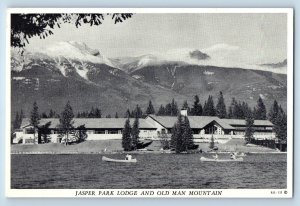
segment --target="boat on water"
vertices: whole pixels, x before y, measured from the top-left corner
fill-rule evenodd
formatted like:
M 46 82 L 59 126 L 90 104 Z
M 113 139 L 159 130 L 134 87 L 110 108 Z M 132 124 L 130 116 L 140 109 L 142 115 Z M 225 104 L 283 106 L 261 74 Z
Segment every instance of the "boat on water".
M 114 159 L 103 156 L 102 159 L 102 161 L 109 162 L 113 162 L 128 163 L 135 163 L 138 161 L 135 159 Z
M 243 158 L 241 157 L 233 159 L 220 159 L 210 158 L 202 157 L 201 156 L 200 161 L 205 162 L 233 162 L 237 161 L 238 162 L 243 161 Z
M 235 153 L 233 154 L 237 157 L 243 157 L 248 156 L 246 154 L 242 152 L 243 153 Z
M 150 145 L 151 145 L 153 141 L 151 139 L 150 141 L 146 141 L 140 142 L 137 143 L 137 149 L 144 149 Z

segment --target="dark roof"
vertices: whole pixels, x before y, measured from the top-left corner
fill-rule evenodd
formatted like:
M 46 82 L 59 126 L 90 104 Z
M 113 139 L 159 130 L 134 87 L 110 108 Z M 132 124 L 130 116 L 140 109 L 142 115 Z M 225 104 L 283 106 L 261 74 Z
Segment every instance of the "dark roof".
M 85 128 L 102 129 L 108 128 L 111 129 L 119 129 L 124 128 L 125 120 L 126 122 L 127 118 L 73 118 L 74 122 L 73 126 L 76 127 L 83 125 L 85 125 Z M 58 128 L 59 123 L 59 119 L 57 118 L 44 118 L 40 120 L 40 126 L 43 125 L 48 124 L 46 123 L 51 122 L 49 129 L 50 128 Z M 153 125 L 149 122 L 144 119 L 139 119 L 139 128 L 144 129 L 155 129 Z M 22 128 L 26 127 L 30 125 L 30 121 L 29 118 L 24 118 L 22 121 L 21 128 Z M 130 120 L 131 125 L 133 124 L 134 120 L 132 117 Z

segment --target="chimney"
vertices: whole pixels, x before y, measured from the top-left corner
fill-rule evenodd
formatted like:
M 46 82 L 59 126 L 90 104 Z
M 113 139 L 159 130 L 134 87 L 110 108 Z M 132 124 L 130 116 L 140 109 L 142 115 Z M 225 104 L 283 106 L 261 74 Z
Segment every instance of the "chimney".
M 187 111 L 187 109 L 181 109 L 180 113 L 181 113 L 182 116 L 188 116 Z

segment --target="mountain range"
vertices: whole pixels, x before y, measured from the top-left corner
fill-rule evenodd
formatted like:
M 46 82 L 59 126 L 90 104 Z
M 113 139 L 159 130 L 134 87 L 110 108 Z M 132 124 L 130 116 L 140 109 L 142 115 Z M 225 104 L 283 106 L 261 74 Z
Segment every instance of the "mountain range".
M 247 102 L 254 107 L 259 96 L 263 98 L 268 107 L 275 99 L 286 109 L 286 94 L 287 78 L 283 71 L 285 65 L 279 65 L 275 63 L 260 65 L 254 69 L 249 69 L 233 67 L 222 67 L 214 65 L 215 56 L 207 52 L 194 49 L 190 50 L 186 49 L 177 50 L 164 55 L 156 54 L 149 54 L 133 57 L 108 58 L 96 49 L 91 49 L 84 43 L 71 41 L 58 43 L 41 50 L 21 53 L 13 49 L 11 53 L 12 114 L 22 109 L 28 114 L 34 101 L 37 101 L 41 112 L 47 112 L 52 109 L 60 113 L 67 101 L 71 101 L 74 111 L 88 111 L 92 106 L 101 108 L 103 114 L 113 114 L 117 111 L 121 117 L 128 108 L 133 109 L 137 103 L 145 110 L 150 99 L 151 99 L 156 109 L 162 104 L 166 104 L 174 98 L 180 106 L 184 100 L 188 100 L 189 104 L 192 105 L 194 95 L 199 95 L 202 105 L 209 95 L 213 95 L 216 103 L 219 91 L 223 92 L 228 107 L 233 96 L 238 100 Z M 268 67 L 268 71 L 264 71 L 263 67 Z M 272 70 L 272 65 L 275 65 L 275 71 Z

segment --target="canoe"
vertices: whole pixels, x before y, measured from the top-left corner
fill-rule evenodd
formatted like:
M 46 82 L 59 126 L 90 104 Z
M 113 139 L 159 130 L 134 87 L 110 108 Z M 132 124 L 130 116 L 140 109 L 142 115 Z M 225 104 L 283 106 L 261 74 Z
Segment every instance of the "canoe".
M 234 162 L 239 161 L 237 162 L 242 161 L 243 161 L 243 158 L 242 157 L 234 159 L 216 159 L 210 158 L 202 157 L 201 156 L 200 161 L 205 162 Z
M 153 141 L 152 140 L 150 141 L 146 142 L 148 141 L 142 142 L 138 142 L 137 145 L 137 149 L 143 149 L 150 145 L 150 143 L 151 145 Z
M 237 157 L 243 157 L 248 156 L 244 153 L 239 153 L 234 155 Z
M 103 156 L 102 159 L 102 161 L 109 162 L 114 162 L 129 163 L 135 163 L 138 161 L 135 159 L 128 160 L 122 159 L 114 159 Z

